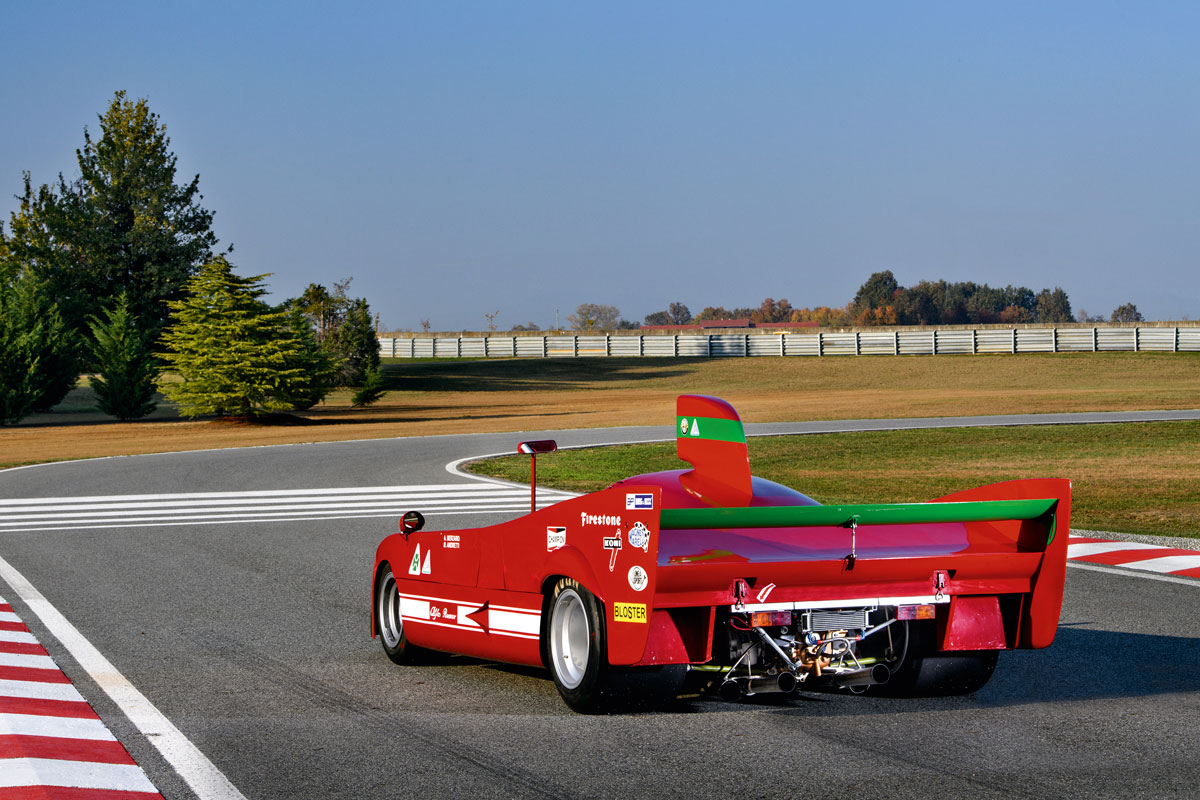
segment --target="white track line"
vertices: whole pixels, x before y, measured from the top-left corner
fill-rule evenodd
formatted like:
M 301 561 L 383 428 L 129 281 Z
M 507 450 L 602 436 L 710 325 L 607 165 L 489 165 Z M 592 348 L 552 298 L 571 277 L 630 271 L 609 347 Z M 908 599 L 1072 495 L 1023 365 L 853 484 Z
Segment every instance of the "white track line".
M 103 689 L 137 728 L 178 773 L 200 800 L 247 800 L 213 763 L 138 690 L 22 575 L 0 557 L 0 575 L 99 686 Z M 39 766 L 30 758 L 28 768 L 36 772 Z
M 1131 571 L 1126 567 L 1114 567 L 1084 562 L 1067 561 L 1067 566 L 1073 568 L 1144 580 L 1152 580 L 1200 588 L 1200 581 L 1194 578 L 1174 576 L 1149 572 L 1139 572 Z

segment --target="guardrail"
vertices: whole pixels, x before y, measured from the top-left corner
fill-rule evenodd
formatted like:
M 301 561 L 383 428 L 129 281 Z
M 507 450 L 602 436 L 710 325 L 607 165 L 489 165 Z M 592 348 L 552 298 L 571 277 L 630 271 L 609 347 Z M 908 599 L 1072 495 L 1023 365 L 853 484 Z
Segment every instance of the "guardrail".
M 771 334 L 731 333 L 658 335 L 577 335 L 379 338 L 382 356 L 395 358 L 590 357 L 700 357 L 911 355 L 1144 351 L 1200 352 L 1200 326 L 1184 327 L 1102 327 L 1080 328 L 944 329 Z

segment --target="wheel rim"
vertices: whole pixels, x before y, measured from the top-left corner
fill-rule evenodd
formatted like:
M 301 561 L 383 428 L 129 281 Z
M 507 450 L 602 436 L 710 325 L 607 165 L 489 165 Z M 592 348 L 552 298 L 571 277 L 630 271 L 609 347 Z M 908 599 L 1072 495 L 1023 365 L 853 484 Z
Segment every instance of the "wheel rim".
M 381 581 L 377 599 L 377 611 L 378 629 L 384 643 L 390 650 L 399 646 L 403 633 L 403 625 L 400 613 L 400 601 L 396 582 L 392 571 L 387 571 Z
M 581 683 L 587 670 L 590 650 L 590 628 L 586 608 L 579 594 L 574 589 L 567 589 L 561 593 L 555 601 L 551 619 L 551 652 L 554 671 L 560 682 L 568 689 L 574 689 Z

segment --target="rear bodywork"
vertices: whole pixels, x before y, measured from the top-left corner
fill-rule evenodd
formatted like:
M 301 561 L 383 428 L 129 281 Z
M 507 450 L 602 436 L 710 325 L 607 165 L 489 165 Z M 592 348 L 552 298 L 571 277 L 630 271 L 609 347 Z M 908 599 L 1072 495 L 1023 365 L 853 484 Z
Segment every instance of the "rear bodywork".
M 751 476 L 742 425 L 732 407 L 715 397 L 680 396 L 677 419 L 679 454 L 693 468 L 633 477 L 609 488 L 549 506 L 503 524 L 473 529 L 393 534 L 379 545 L 375 565 L 389 564 L 395 576 L 405 634 L 411 643 L 425 648 L 527 665 L 545 664 L 546 617 L 550 590 L 560 578 L 571 578 L 593 593 L 603 608 L 607 665 L 617 667 L 680 665 L 714 670 L 721 682 L 749 694 L 769 686 L 785 692 L 806 681 L 850 687 L 883 682 L 903 664 L 912 636 L 899 630 L 920 619 L 929 655 L 1048 647 L 1054 639 L 1062 600 L 1071 498 L 1070 481 L 1055 479 L 1019 480 L 972 489 L 926 503 L 823 506 L 794 490 Z

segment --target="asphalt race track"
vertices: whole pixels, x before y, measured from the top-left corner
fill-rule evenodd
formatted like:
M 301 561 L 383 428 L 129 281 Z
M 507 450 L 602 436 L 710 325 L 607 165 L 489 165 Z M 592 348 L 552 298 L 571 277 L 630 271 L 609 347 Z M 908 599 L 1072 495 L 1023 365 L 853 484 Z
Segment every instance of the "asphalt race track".
M 546 672 L 457 658 L 422 667 L 395 667 L 369 635 L 371 572 L 374 550 L 404 508 L 429 509 L 430 528 L 472 527 L 511 518 L 527 508 L 527 493 L 453 474 L 445 465 L 466 456 L 514 451 L 519 439 L 557 438 L 562 446 L 669 438 L 670 427 L 419 438 L 256 448 L 80 461 L 0 472 L 0 557 L 33 586 L 247 798 L 495 797 L 630 798 L 831 797 L 1196 797 L 1200 781 L 1200 580 L 1070 568 L 1059 638 L 1048 650 L 1004 653 L 992 682 L 974 697 L 913 701 L 799 693 L 784 701 L 725 702 L 687 697 L 667 711 L 606 717 L 577 716 L 562 703 Z M 166 798 L 237 796 L 204 790 L 196 794 L 9 583 L 0 580 L 2 594 Z M 854 426 L 845 422 L 746 427 L 752 435 Z M 907 421 L 863 421 L 869 427 L 909 427 Z M 1042 414 L 1031 421 L 1092 421 L 1103 414 L 1056 420 Z M 1171 418 L 1198 418 L 1198 412 L 1165 412 Z

